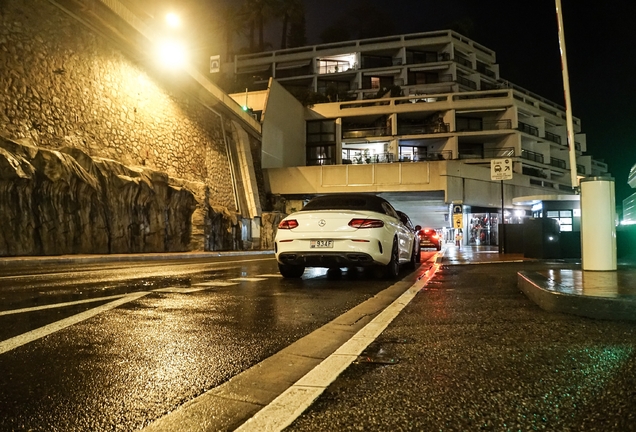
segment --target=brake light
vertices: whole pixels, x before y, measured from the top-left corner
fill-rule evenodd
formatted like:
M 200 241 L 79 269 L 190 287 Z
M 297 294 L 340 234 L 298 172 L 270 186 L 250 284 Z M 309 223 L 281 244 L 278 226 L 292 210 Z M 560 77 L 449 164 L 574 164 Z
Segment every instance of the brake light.
M 279 223 L 278 228 L 279 229 L 292 229 L 298 227 L 299 223 L 295 220 L 291 219 L 292 220 L 284 220 Z
M 382 220 L 370 219 L 352 219 L 348 225 L 354 228 L 360 229 L 363 228 L 380 228 L 384 226 L 384 222 Z

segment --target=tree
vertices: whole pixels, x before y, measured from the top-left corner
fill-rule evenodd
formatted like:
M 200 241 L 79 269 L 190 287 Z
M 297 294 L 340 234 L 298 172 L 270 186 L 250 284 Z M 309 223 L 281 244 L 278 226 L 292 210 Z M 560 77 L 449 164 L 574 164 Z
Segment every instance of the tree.
M 304 4 L 302 0 L 277 0 L 275 7 L 275 13 L 278 18 L 282 19 L 281 44 L 280 48 L 283 49 L 290 47 L 290 45 L 288 41 L 293 29 L 295 32 L 294 39 L 300 39 L 304 38 L 303 44 L 306 43 L 305 28 L 305 15 Z M 300 30 L 302 34 L 297 34 Z M 303 45 L 294 45 L 298 47 Z
M 277 3 L 278 0 L 247 0 L 244 4 L 244 10 L 249 33 L 249 46 L 250 52 L 256 52 L 265 50 L 264 31 L 265 25 L 268 19 L 275 14 Z M 256 32 L 258 32 L 258 44 L 255 39 Z

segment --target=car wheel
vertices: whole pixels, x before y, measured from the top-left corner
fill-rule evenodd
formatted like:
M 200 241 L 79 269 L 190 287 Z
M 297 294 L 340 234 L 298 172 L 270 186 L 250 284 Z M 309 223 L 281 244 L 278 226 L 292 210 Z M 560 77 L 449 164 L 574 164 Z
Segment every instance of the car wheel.
M 387 278 L 392 279 L 396 279 L 399 274 L 399 251 L 397 241 L 394 240 L 391 254 L 391 258 L 390 262 L 386 265 L 386 274 Z
M 279 270 L 281 274 L 284 278 L 300 278 L 304 272 L 305 268 L 304 266 L 292 265 L 278 264 Z

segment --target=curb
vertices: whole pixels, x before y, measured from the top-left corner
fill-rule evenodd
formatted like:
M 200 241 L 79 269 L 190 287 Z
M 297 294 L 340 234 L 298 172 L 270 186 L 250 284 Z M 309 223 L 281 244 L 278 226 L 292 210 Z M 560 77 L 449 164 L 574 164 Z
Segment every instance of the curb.
M 182 259 L 191 259 L 214 258 L 228 256 L 257 255 L 274 255 L 274 250 L 261 250 L 257 251 L 225 251 L 203 252 L 186 252 L 164 253 L 132 254 L 90 255 L 71 255 L 49 256 L 8 257 L 0 258 L 0 268 L 15 265 L 52 264 L 74 264 L 97 263 L 127 262 L 138 261 L 152 261 Z

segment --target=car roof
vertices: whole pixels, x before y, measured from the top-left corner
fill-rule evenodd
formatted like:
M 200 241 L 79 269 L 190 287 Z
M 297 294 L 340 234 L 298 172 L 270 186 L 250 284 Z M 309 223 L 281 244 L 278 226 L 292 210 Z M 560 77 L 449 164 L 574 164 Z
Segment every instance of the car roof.
M 389 201 L 375 195 L 367 194 L 333 194 L 329 195 L 324 195 L 315 197 L 309 201 L 301 211 L 324 210 L 363 210 L 376 212 L 386 214 L 385 205 L 390 205 Z

